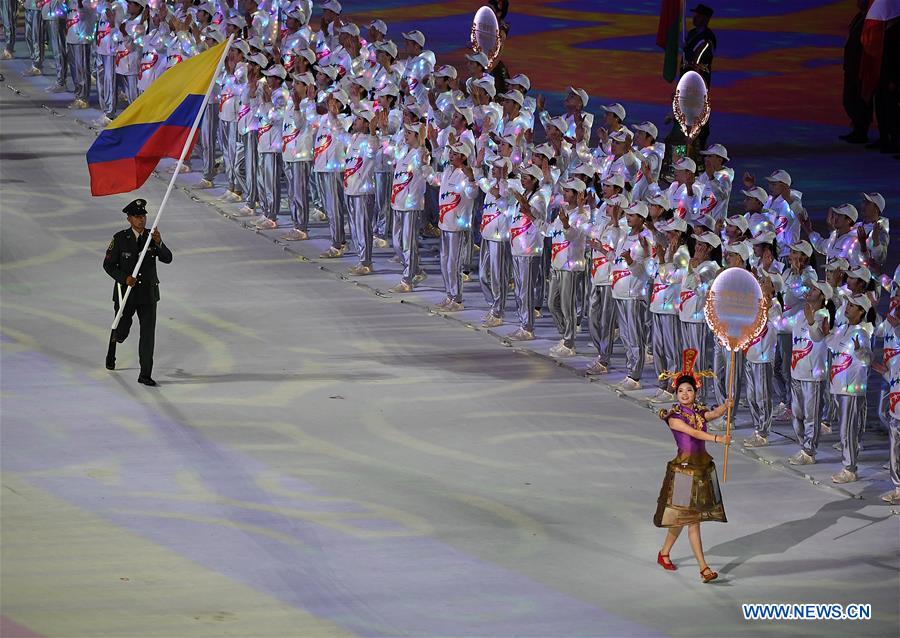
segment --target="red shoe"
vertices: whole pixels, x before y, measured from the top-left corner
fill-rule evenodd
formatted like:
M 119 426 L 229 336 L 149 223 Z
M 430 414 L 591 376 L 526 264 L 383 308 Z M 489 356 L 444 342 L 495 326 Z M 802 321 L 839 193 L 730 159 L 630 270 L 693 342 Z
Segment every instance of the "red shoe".
M 704 583 L 710 582 L 716 579 L 718 576 L 717 572 L 712 571 L 707 565 L 700 573 L 701 577 Z
M 673 564 L 669 558 L 669 555 L 664 555 L 659 551 L 657 560 L 658 564 L 662 566 L 664 569 L 672 571 L 677 570 L 677 568 L 674 563 Z

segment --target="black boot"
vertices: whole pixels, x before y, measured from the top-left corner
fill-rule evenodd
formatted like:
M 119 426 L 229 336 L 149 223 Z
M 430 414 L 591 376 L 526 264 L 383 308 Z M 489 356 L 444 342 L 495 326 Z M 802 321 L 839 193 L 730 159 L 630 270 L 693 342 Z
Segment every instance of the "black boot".
M 145 385 L 153 387 L 158 385 L 156 381 L 152 379 L 150 371 L 146 372 L 142 370 L 138 378 L 138 382 Z
M 115 370 L 116 339 L 116 335 L 115 330 L 113 330 L 110 337 L 110 340 L 106 357 L 105 366 L 107 370 Z

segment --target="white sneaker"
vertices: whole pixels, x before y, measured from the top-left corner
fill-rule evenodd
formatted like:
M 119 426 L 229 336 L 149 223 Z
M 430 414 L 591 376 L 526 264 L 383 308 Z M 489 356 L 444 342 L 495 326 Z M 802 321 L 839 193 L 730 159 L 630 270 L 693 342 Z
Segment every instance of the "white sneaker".
M 549 353 L 551 357 L 559 359 L 562 358 L 569 358 L 577 355 L 574 349 L 568 347 L 563 344 L 557 347 L 551 348 Z
M 800 450 L 799 452 L 792 456 L 788 460 L 789 465 L 811 465 L 816 463 L 816 458 L 808 454 L 804 450 Z
M 396 255 L 393 255 L 388 259 L 389 263 L 398 264 L 402 263 L 401 262 L 401 258 Z
M 357 276 L 365 276 L 371 274 L 372 270 L 369 266 L 363 264 L 359 264 L 348 271 L 350 275 Z
M 528 331 L 521 327 L 507 337 L 509 340 L 520 341 L 527 341 L 534 340 L 535 337 L 533 332 Z
M 541 318 L 542 316 L 542 311 L 539 309 L 534 309 L 534 318 L 537 319 Z
M 322 210 L 316 210 L 312 213 L 312 217 L 314 220 L 322 222 L 327 221 L 327 216 Z
M 278 228 L 277 221 L 266 218 L 257 222 L 256 227 L 261 230 L 269 230 Z
M 25 71 L 22 75 L 25 76 L 38 76 L 42 75 L 42 70 L 37 68 L 37 67 L 32 66 L 31 68 Z
M 858 480 L 857 474 L 846 469 L 846 468 L 841 470 L 838 474 L 832 476 L 831 478 L 834 483 L 838 484 L 842 484 L 854 482 Z
M 832 430 L 831 425 L 825 422 L 821 422 L 823 423 L 820 423 L 820 435 L 827 435 L 832 433 Z
M 442 310 L 446 308 L 451 302 L 451 298 L 445 298 L 440 302 L 434 305 L 433 308 Z
M 464 305 L 460 302 L 451 301 L 448 305 L 444 308 L 445 312 L 458 312 L 464 310 Z
M 421 271 L 413 277 L 413 284 L 418 284 L 425 280 L 428 276 L 426 272 L 425 271 Z
M 297 241 L 306 240 L 309 238 L 308 234 L 304 231 L 297 229 L 293 229 L 283 235 L 279 238 L 286 241 Z
M 650 399 L 650 402 L 655 403 L 667 403 L 672 402 L 676 399 L 673 394 L 663 389 L 659 389 L 656 393 L 653 398 Z
M 230 191 L 226 194 L 228 201 L 237 203 L 243 200 L 243 194 L 232 191 Z
M 881 500 L 882 500 L 891 504 L 894 505 L 900 504 L 900 488 L 896 488 L 893 490 L 885 493 L 880 496 Z
M 194 187 L 198 189 L 206 189 L 213 188 L 214 185 L 213 182 L 204 178 L 199 181 Z
M 653 365 L 654 363 L 654 358 L 652 353 L 648 352 L 645 355 L 645 365 Z
M 104 128 L 110 124 L 113 120 L 105 115 L 101 115 L 98 119 L 94 121 L 94 125 L 101 128 Z
M 749 448 L 764 447 L 768 445 L 768 439 L 764 437 L 755 432 L 753 436 L 743 441 L 743 446 Z
M 604 364 L 598 360 L 594 360 L 596 361 L 590 366 L 585 371 L 587 375 L 593 375 L 608 374 L 608 367 Z
M 241 216 L 255 216 L 255 209 L 247 205 L 245 205 L 240 208 L 238 212 L 239 212 Z
M 623 391 L 636 391 L 642 388 L 640 381 L 635 380 L 629 377 L 625 377 L 622 381 L 614 386 L 615 387 Z
M 789 406 L 779 411 L 774 413 L 773 420 L 777 422 L 790 422 L 793 418 L 792 411 Z
M 87 102 L 81 99 L 76 99 L 66 107 L 69 109 L 74 110 L 81 110 L 89 108 L 89 106 Z
M 48 93 L 61 93 L 68 92 L 66 86 L 60 84 L 56 84 L 44 90 Z
M 413 287 L 406 283 L 401 281 L 400 283 L 390 288 L 389 287 L 389 292 L 396 293 L 409 293 L 413 291 Z
M 373 247 L 378 248 L 385 248 L 389 246 L 389 242 L 385 239 L 378 237 L 373 237 Z
M 482 326 L 486 328 L 492 328 L 497 327 L 503 325 L 503 321 L 502 319 L 491 314 L 490 314 L 483 320 Z
M 4 49 L 2 53 L 1 55 L 0 53 L 0 59 L 7 60 L 13 59 L 13 54 L 9 51 L 5 49 Z
M 324 258 L 328 259 L 337 258 L 341 257 L 343 254 L 343 250 L 333 247 L 330 247 L 324 252 L 319 255 L 320 258 Z

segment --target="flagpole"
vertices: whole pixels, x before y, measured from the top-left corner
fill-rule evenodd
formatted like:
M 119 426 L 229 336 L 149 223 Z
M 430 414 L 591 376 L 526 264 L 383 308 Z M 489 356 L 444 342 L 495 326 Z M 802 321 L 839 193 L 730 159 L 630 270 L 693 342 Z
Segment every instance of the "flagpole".
M 232 34 L 228 39 L 200 108 L 194 120 L 169 183 L 167 189 L 158 209 L 156 216 L 150 229 L 151 236 L 158 225 L 161 214 L 167 202 L 182 168 L 184 160 L 207 106 L 218 75 L 221 70 L 234 37 Z M 122 316 L 128 298 L 134 286 L 127 286 L 125 293 L 121 298 L 118 311 L 110 329 L 115 330 Z M 131 276 L 136 279 L 148 249 L 153 238 L 148 236 Z

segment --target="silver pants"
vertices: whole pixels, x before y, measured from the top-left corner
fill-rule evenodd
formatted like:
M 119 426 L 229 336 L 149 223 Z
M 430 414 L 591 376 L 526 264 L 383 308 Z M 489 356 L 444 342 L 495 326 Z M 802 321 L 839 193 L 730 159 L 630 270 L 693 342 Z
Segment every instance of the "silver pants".
M 616 299 L 615 302 L 620 336 L 625 352 L 625 359 L 627 374 L 632 380 L 640 380 L 645 362 L 644 354 L 646 343 L 645 326 L 646 328 L 645 314 L 647 310 L 647 303 L 645 299 Z
M 50 49 L 56 68 L 56 83 L 61 86 L 65 86 L 67 77 L 67 53 L 65 39 L 65 19 L 54 19 L 45 20 L 45 27 Z
M 426 186 L 424 201 L 424 206 L 423 227 L 429 223 L 437 227 L 439 203 L 439 187 L 428 184 Z
M 493 241 L 482 239 L 480 255 L 479 277 L 482 291 L 486 301 L 490 307 L 489 311 L 492 316 L 500 318 L 504 315 L 509 285 L 509 275 L 511 251 L 509 243 L 505 241 Z
M 201 123 L 201 135 L 203 178 L 213 182 L 216 173 L 215 168 L 216 143 L 218 124 L 218 107 L 214 104 L 208 104 Z
M 440 258 L 441 270 L 447 298 L 458 303 L 462 303 L 462 272 L 461 267 L 466 233 L 462 231 L 441 231 Z
M 308 231 L 310 206 L 308 183 L 312 165 L 311 161 L 284 162 L 284 171 L 286 179 L 290 212 L 294 228 L 306 232 Z
M 256 131 L 249 131 L 243 136 L 244 146 L 243 162 L 245 174 L 245 188 L 243 193 L 245 204 L 251 208 L 255 208 L 259 199 L 259 180 L 257 166 L 257 144 L 258 140 Z
M 115 55 L 98 55 L 97 89 L 98 95 L 98 99 L 100 108 L 107 117 L 113 118 L 116 110 L 116 97 L 117 92 L 116 88 Z
M 569 348 L 574 348 L 575 344 L 576 324 L 576 298 L 577 272 L 552 269 L 550 275 L 550 280 L 548 296 L 548 306 L 557 328 L 563 339 L 564 345 Z
M 392 174 L 388 172 L 375 172 L 375 212 L 374 233 L 381 237 L 386 237 L 391 234 L 392 218 L 390 202 L 391 185 Z
M 238 144 L 242 141 L 241 137 L 238 133 L 238 127 L 236 122 L 230 121 L 219 120 L 219 125 L 222 131 L 223 151 L 223 166 L 228 184 L 228 190 L 239 193 L 243 193 L 243 178 L 238 169 Z
M 613 347 L 613 337 L 617 322 L 615 302 L 612 295 L 612 287 L 608 285 L 592 285 L 588 311 L 589 332 L 594 346 L 597 350 L 599 362 L 606 366 L 610 365 Z
M 6 39 L 5 48 L 9 53 L 13 53 L 16 40 L 16 34 L 18 6 L 18 0 L 0 0 L 0 19 L 2 22 Z
M 116 74 L 117 81 L 125 95 L 126 99 L 130 105 L 139 97 L 138 81 L 139 77 L 136 75 L 126 75 Z M 114 111 L 118 109 L 118 91 L 114 89 Z
M 395 255 L 401 264 L 404 263 L 403 248 L 403 213 L 392 208 L 390 214 L 391 221 L 390 222 L 392 242 Z
M 534 278 L 539 275 L 540 261 L 540 256 L 513 256 L 514 294 L 521 328 L 529 332 L 534 332 Z
M 89 100 L 91 80 L 90 67 L 90 60 L 91 54 L 90 45 L 86 44 L 68 44 L 68 62 L 70 66 L 70 72 L 75 88 L 74 94 L 76 99 L 80 99 L 86 102 Z
M 373 230 L 375 206 L 375 194 L 357 196 L 347 196 L 346 200 L 348 208 L 351 227 L 351 235 L 357 250 L 359 264 L 371 267 L 372 263 L 373 235 Z
M 840 435 L 842 446 L 842 460 L 844 468 L 852 472 L 856 472 L 860 437 L 867 414 L 867 407 L 866 396 L 834 395 L 837 405 L 837 415 L 840 425 Z
M 692 323 L 681 321 L 682 350 L 693 349 L 697 350 L 698 354 L 697 362 L 695 366 L 695 371 L 700 371 L 709 369 L 707 354 L 708 352 L 707 345 L 709 338 L 709 328 L 705 322 Z M 702 403 L 706 403 L 706 397 L 708 393 L 708 383 L 704 383 L 698 391 L 696 399 Z
M 728 396 L 728 376 L 731 366 L 731 352 L 715 340 L 713 347 L 713 371 L 716 376 L 713 385 L 716 403 L 722 404 Z M 733 399 L 736 406 L 742 396 L 743 384 L 745 357 L 743 351 L 736 351 L 734 355 L 735 367 L 733 384 Z
M 343 192 L 342 172 L 317 172 L 316 176 L 318 187 L 323 199 L 324 211 L 327 217 L 331 236 L 332 247 L 339 249 L 346 243 L 345 230 L 345 200 Z
M 792 336 L 790 333 L 786 333 L 777 335 L 777 344 L 774 362 L 774 393 L 773 400 L 777 403 L 791 404 L 791 376 Z
M 677 370 L 681 368 L 682 350 L 681 346 L 680 323 L 677 315 L 650 312 L 652 325 L 651 338 L 655 370 L 658 380 L 660 375 L 669 370 Z M 659 379 L 659 385 L 661 389 L 668 390 L 670 385 L 669 381 L 665 379 Z
M 282 154 L 277 152 L 257 153 L 258 159 L 259 194 L 261 214 L 272 221 L 276 221 L 281 207 L 281 189 L 280 185 L 282 170 Z
M 43 21 L 40 9 L 25 9 L 24 14 L 24 22 L 25 30 L 24 34 L 27 47 L 29 51 L 29 57 L 34 67 L 42 69 L 44 57 L 44 45 L 45 33 Z
M 751 417 L 757 433 L 760 437 L 768 438 L 771 429 L 773 404 L 772 399 L 773 375 L 774 366 L 772 362 L 760 363 L 745 362 L 746 395 Z
M 895 488 L 900 488 L 900 419 L 889 418 L 890 461 L 890 474 L 891 480 Z
M 822 395 L 824 388 L 825 381 L 803 381 L 791 379 L 791 391 L 792 399 L 791 404 L 793 428 L 799 444 L 802 450 L 812 457 L 816 457 L 820 428 L 822 404 Z
M 402 281 L 410 286 L 413 286 L 413 277 L 420 272 L 418 249 L 418 229 L 423 210 L 405 211 L 394 211 L 394 221 L 399 227 L 399 240 L 401 264 L 403 268 Z

